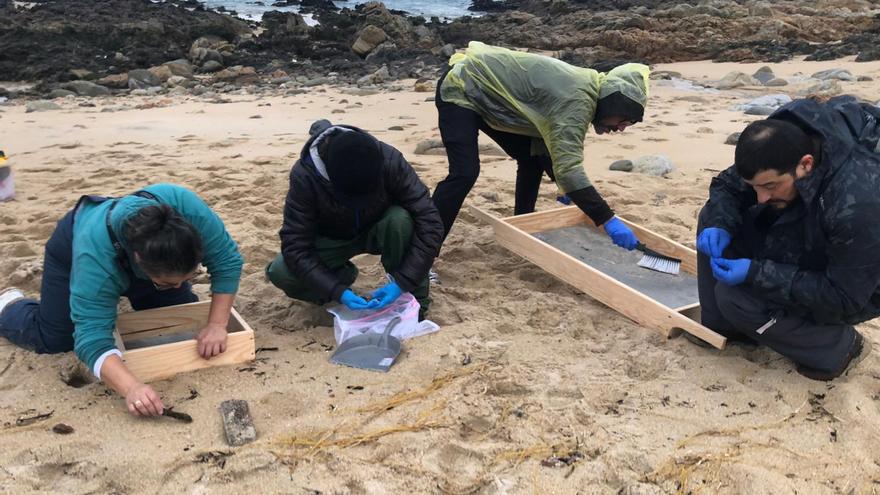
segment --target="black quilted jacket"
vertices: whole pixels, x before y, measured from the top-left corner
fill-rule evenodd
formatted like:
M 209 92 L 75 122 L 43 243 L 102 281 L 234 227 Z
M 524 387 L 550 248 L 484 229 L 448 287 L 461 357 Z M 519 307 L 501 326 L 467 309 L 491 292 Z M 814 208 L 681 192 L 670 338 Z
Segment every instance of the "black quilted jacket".
M 309 149 L 316 137 L 329 127 L 329 122 L 323 121 L 313 125 L 312 136 L 302 150 L 300 159 L 294 164 L 290 173 L 289 188 L 285 204 L 283 225 L 280 231 L 283 257 L 288 267 L 296 277 L 306 282 L 323 300 L 337 300 L 346 288 L 320 258 L 315 248 L 315 238 L 319 236 L 341 239 L 353 239 L 367 230 L 380 219 L 391 205 L 400 205 L 413 217 L 414 229 L 410 247 L 396 273 L 391 274 L 404 291 L 411 291 L 423 280 L 439 252 L 443 237 L 442 221 L 426 187 L 399 151 L 392 146 L 379 142 L 384 158 L 383 177 L 380 191 L 375 202 L 365 209 L 356 211 L 345 206 L 335 199 L 330 182 L 317 170 L 310 156 Z M 344 126 L 357 132 L 365 132 L 354 127 Z

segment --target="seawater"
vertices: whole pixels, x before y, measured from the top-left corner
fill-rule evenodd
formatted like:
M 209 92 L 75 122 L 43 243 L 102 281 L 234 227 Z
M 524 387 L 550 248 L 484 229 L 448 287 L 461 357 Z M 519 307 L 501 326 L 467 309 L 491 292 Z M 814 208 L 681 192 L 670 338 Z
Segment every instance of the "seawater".
M 420 15 L 428 18 L 435 16 L 445 19 L 449 19 L 469 15 L 480 15 L 477 13 L 466 10 L 471 4 L 471 0 L 382 0 L 388 9 L 404 11 L 411 15 Z M 274 7 L 270 6 L 277 0 L 201 0 L 205 5 L 213 9 L 222 6 L 229 10 L 235 10 L 241 18 L 260 20 L 265 11 L 274 10 L 296 12 L 300 9 L 296 6 L 286 7 Z M 357 5 L 365 2 L 349 0 L 333 2 L 339 7 L 352 9 Z

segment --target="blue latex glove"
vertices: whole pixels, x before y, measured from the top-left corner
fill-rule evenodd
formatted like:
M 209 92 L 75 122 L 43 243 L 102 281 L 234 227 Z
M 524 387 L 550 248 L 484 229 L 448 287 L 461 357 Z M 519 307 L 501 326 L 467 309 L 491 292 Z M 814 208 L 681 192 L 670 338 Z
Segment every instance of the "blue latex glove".
M 402 295 L 402 290 L 396 282 L 390 280 L 390 282 L 373 293 L 371 303 L 378 302 L 378 304 L 374 309 L 380 309 L 389 305 Z
M 572 202 L 571 198 L 564 194 L 560 194 L 558 193 L 556 197 L 556 202 L 560 204 L 566 205 L 570 205 L 573 203 Z
M 721 258 L 724 250 L 728 247 L 731 241 L 731 236 L 726 230 L 719 228 L 705 228 L 700 234 L 697 239 L 697 250 L 702 253 L 712 258 Z
M 638 240 L 633 232 L 617 217 L 614 217 L 603 225 L 606 232 L 611 238 L 614 244 L 625 249 L 630 250 L 635 249 L 638 243 Z
M 363 298 L 359 296 L 350 289 L 346 289 L 340 297 L 340 302 L 350 309 L 353 310 L 375 309 L 379 303 L 375 301 L 367 301 Z
M 710 262 L 714 277 L 719 281 L 730 286 L 735 286 L 740 284 L 746 280 L 751 264 L 751 259 L 737 259 L 733 260 L 721 258 L 712 258 Z

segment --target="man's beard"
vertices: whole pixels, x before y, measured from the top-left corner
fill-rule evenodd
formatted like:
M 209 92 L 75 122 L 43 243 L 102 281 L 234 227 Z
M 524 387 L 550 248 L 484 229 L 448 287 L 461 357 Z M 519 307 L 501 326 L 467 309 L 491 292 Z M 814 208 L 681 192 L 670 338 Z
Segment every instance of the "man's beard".
M 778 210 L 782 210 L 787 208 L 791 205 L 791 201 L 779 200 L 770 200 L 765 203 Z

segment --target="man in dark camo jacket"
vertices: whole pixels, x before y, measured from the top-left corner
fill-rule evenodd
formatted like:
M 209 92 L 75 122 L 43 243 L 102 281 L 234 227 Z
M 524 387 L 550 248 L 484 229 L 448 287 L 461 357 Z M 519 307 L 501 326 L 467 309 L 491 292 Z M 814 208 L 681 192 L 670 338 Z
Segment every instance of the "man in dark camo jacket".
M 697 238 L 699 287 L 703 324 L 733 340 L 757 341 L 794 360 L 798 373 L 815 380 L 830 380 L 842 374 L 863 352 L 864 338 L 852 325 L 880 316 L 880 154 L 878 148 L 880 109 L 848 97 L 836 97 L 824 103 L 809 99 L 793 101 L 764 120 L 751 123 L 743 132 L 735 149 L 735 164 L 712 180 L 709 200 L 700 213 Z

